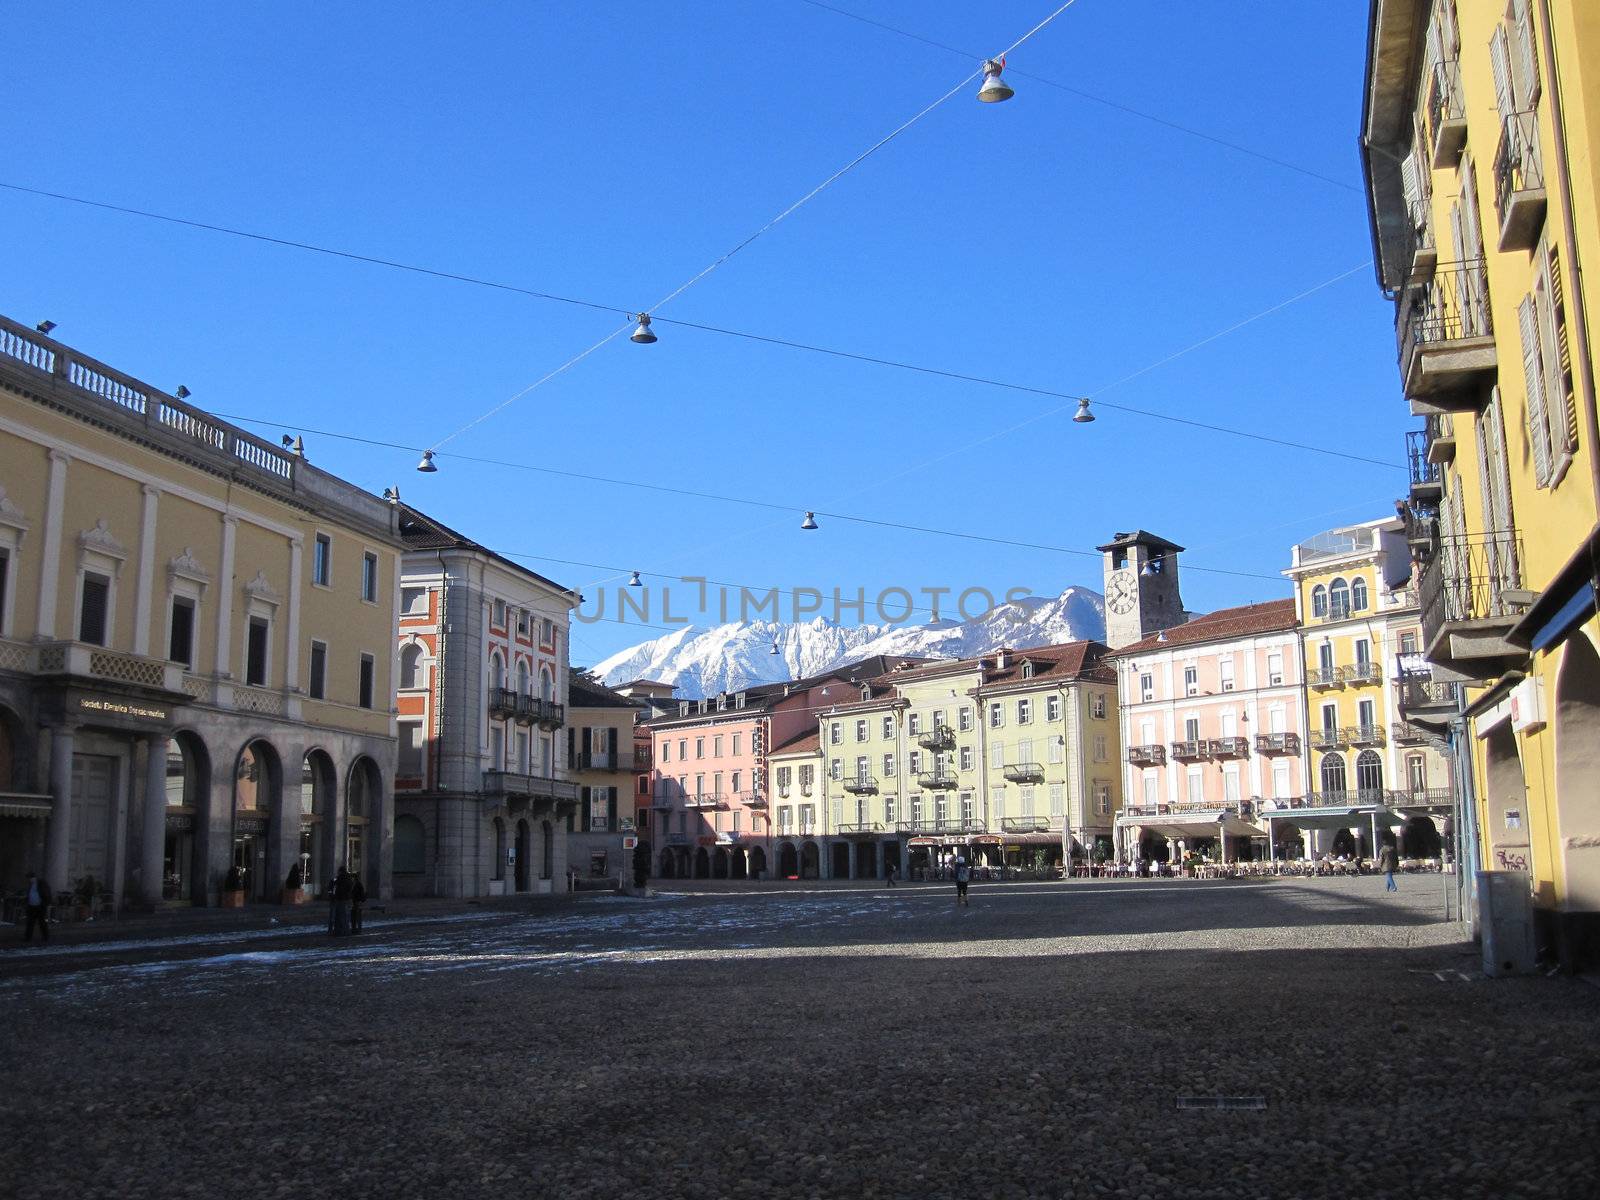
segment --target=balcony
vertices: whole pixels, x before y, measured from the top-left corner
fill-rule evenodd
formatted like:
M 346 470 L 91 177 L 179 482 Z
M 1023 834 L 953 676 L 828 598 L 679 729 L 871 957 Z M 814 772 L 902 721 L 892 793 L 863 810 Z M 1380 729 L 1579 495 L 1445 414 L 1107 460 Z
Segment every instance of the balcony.
M 768 800 L 764 793 L 755 791 L 734 793 L 731 798 L 732 803 L 754 810 L 765 810 L 768 806 Z
M 943 771 L 930 772 L 917 775 L 918 786 L 923 790 L 945 790 L 954 789 L 957 785 L 957 779 L 954 773 Z
M 698 810 L 716 810 L 725 809 L 727 805 L 725 800 L 721 793 L 696 793 L 684 795 L 684 808 Z
M 1312 792 L 1301 803 L 1288 805 L 1288 807 L 1347 809 L 1361 807 L 1383 806 L 1388 798 L 1388 794 L 1381 790 L 1365 789 L 1356 790 Z
M 1537 242 L 1547 208 L 1547 196 L 1535 111 L 1513 113 L 1504 120 L 1493 165 L 1497 211 L 1499 215 L 1498 249 L 1502 252 L 1532 249 Z
M 1308 741 L 1311 750 L 1331 750 L 1340 748 L 1345 745 L 1345 731 L 1338 728 L 1313 729 L 1309 734 Z
M 1431 142 L 1432 166 L 1436 169 L 1451 168 L 1458 162 L 1466 141 L 1466 116 L 1458 62 L 1452 59 L 1437 63 L 1428 85 L 1428 108 Z
M 1437 265 L 1438 256 L 1426 199 L 1417 201 L 1410 206 L 1405 238 L 1404 261 L 1409 264 L 1408 282 L 1414 284 L 1424 282 L 1431 277 Z
M 488 708 L 490 717 L 494 719 L 506 719 L 516 715 L 519 695 L 513 690 L 501 687 L 491 687 L 488 691 Z
M 1157 766 L 1164 765 L 1166 758 L 1166 747 L 1161 744 L 1148 744 L 1128 747 L 1127 760 L 1130 765 L 1143 766 Z
M 1343 676 L 1339 668 L 1329 665 L 1309 669 L 1307 673 L 1307 685 L 1312 688 L 1325 688 L 1339 686 L 1343 681 Z
M 578 796 L 578 784 L 551 777 L 496 770 L 486 770 L 483 774 L 483 795 L 492 806 L 503 804 L 513 809 L 533 803 L 551 803 L 576 800 Z
M 917 742 L 920 747 L 937 752 L 952 750 L 955 746 L 955 733 L 950 727 L 941 725 L 923 733 L 917 737 Z
M 1450 788 L 1426 788 L 1424 789 L 1398 790 L 1389 792 L 1386 797 L 1388 805 L 1393 808 L 1422 808 L 1447 810 L 1453 806 L 1453 797 Z
M 1381 666 L 1375 662 L 1367 661 L 1360 661 L 1339 668 L 1341 677 L 1345 682 L 1353 684 L 1369 684 L 1382 682 L 1383 675 Z
M 1400 721 L 1391 723 L 1390 732 L 1390 738 L 1397 745 L 1413 745 L 1422 743 L 1427 740 L 1427 733 L 1420 725 L 1416 725 L 1409 722 Z
M 1452 415 L 1448 413 L 1428 414 L 1425 420 L 1427 455 L 1429 462 L 1441 465 L 1447 464 L 1454 459 L 1456 446 Z
M 845 779 L 843 783 L 843 790 L 848 793 L 855 794 L 875 794 L 879 792 L 879 782 L 875 777 L 863 774 L 855 777 Z
M 1408 722 L 1436 729 L 1444 728 L 1458 711 L 1459 689 L 1457 683 L 1434 679 L 1431 670 L 1402 670 L 1395 682 L 1397 709 Z
M 565 725 L 565 705 L 532 696 L 519 697 L 516 719 L 520 722 L 536 724 L 548 731 Z
M 609 751 L 586 750 L 576 752 L 571 763 L 572 769 L 608 772 L 628 770 L 632 769 L 620 760 L 617 753 Z
M 1249 739 L 1240 736 L 1211 739 L 1207 744 L 1210 758 L 1217 759 L 1242 758 L 1248 756 L 1249 746 Z
M 1043 780 L 1045 774 L 1042 765 L 1033 762 L 1006 764 L 1002 769 L 1002 775 L 1007 781 L 1017 783 L 1035 783 Z
M 1020 816 L 1016 817 L 1003 817 L 999 819 L 999 826 L 1002 833 L 1024 834 L 1050 832 L 1052 824 L 1050 817 L 1040 816 Z
M 1277 733 L 1256 734 L 1255 747 L 1257 753 L 1268 756 L 1281 755 L 1298 755 L 1301 750 L 1300 736 L 1296 733 L 1281 732 Z
M 1442 266 L 1427 283 L 1405 288 L 1400 297 L 1397 324 L 1399 359 L 1404 389 L 1414 414 L 1479 410 L 1495 377 L 1497 362 L 1484 261 L 1480 259 Z
M 1378 746 L 1384 744 L 1384 728 L 1380 725 L 1362 725 L 1346 728 L 1344 732 L 1347 742 L 1353 747 Z
M 1421 619 L 1426 659 L 1461 679 L 1490 679 L 1526 659 L 1526 651 L 1510 643 L 1506 636 L 1535 597 L 1520 588 L 1519 565 L 1521 558 L 1520 541 L 1515 531 L 1498 531 L 1480 534 L 1440 536 L 1437 550 L 1425 566 L 1421 581 Z
M 647 771 L 653 768 L 654 761 L 653 750 L 649 747 L 635 746 L 634 751 L 634 771 Z
M 1410 496 L 1412 501 L 1421 505 L 1437 505 L 1443 496 L 1442 469 L 1429 455 L 1429 432 L 1425 429 L 1420 431 L 1408 431 L 1406 435 L 1407 451 L 1410 473 Z
M 878 822 L 859 822 L 855 823 L 841 823 L 836 826 L 836 832 L 842 836 L 860 836 L 877 834 L 885 831 L 885 825 Z
M 1202 760 L 1207 757 L 1208 743 L 1203 740 L 1185 740 L 1172 742 L 1170 746 L 1170 758 L 1175 761 L 1195 761 Z

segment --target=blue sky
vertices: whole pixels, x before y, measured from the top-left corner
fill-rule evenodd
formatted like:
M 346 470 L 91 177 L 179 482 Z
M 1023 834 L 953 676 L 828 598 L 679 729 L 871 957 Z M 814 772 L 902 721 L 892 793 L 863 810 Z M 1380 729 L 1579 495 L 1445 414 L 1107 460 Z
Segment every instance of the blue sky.
M 1273 447 L 1102 409 L 1095 425 L 1072 425 L 1068 411 L 972 446 L 1061 402 L 671 327 L 649 348 L 618 340 L 445 446 L 445 450 L 767 500 L 792 508 L 780 513 L 456 461 L 419 476 L 414 455 L 305 434 L 312 460 L 376 491 L 397 482 L 407 499 L 503 551 L 780 587 L 1027 587 L 1043 595 L 1101 580 L 1098 560 L 832 521 L 802 534 L 805 508 L 1082 549 L 1138 525 L 1185 544 L 1184 601 L 1197 610 L 1289 594 L 1280 582 L 1193 571 L 1206 565 L 1276 577 L 1295 540 L 1337 523 L 1384 515 L 1405 486 L 1390 314 L 1374 286 L 1357 156 L 1364 4 L 1239 5 L 1221 0 L 1082 0 L 1010 57 L 1016 99 L 995 106 L 956 96 L 677 300 L 661 314 L 1069 393 L 1093 392 L 1354 267 L 1348 278 L 1104 393 L 1103 399 L 1395 461 L 1395 470 Z M 651 305 L 959 81 L 977 62 L 798 1 L 599 5 L 566 1 L 523 5 L 88 5 L 14 10 L 8 18 L 6 181 L 629 307 Z M 218 412 L 420 446 L 434 444 L 607 334 L 613 315 L 162 224 L 0 189 L 6 244 L 0 311 L 21 320 L 55 319 L 66 342 Z M 839 7 L 981 55 L 1010 44 L 1055 4 L 837 1 Z M 1024 71 L 1258 150 L 1339 182 L 1275 166 L 1022 76 Z M 575 630 L 574 662 L 589 661 L 659 631 L 600 623 Z M 534 569 L 592 593 L 607 572 L 529 559 Z

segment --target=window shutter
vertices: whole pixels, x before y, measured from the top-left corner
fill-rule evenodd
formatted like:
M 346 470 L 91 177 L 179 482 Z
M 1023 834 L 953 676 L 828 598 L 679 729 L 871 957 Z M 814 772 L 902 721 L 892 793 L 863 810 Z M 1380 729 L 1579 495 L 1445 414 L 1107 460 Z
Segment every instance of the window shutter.
M 1421 192 L 1419 183 L 1416 159 L 1414 153 L 1406 156 L 1401 162 L 1403 189 L 1409 218 L 1415 227 L 1419 224 Z
M 1506 28 L 1503 24 L 1496 27 L 1490 41 L 1490 54 L 1497 108 L 1503 122 L 1515 111 L 1515 103 L 1513 98 L 1511 64 Z
M 1547 269 L 1555 359 L 1554 372 L 1559 384 L 1546 403 L 1559 410 L 1564 420 L 1552 428 L 1552 437 L 1563 436 L 1561 448 L 1568 452 L 1574 451 L 1578 443 L 1578 414 L 1564 297 L 1564 286 L 1558 250 L 1552 246 L 1548 252 Z
M 1517 59 L 1520 86 L 1519 107 L 1524 110 L 1532 109 L 1540 94 L 1540 83 L 1532 17 L 1528 0 L 1512 0 L 1512 16 L 1517 32 Z
M 1533 295 L 1522 299 L 1518 310 L 1527 398 L 1527 426 L 1534 462 L 1536 485 L 1542 488 L 1548 486 L 1550 476 L 1551 454 L 1545 395 L 1545 377 L 1540 360 L 1537 316 Z

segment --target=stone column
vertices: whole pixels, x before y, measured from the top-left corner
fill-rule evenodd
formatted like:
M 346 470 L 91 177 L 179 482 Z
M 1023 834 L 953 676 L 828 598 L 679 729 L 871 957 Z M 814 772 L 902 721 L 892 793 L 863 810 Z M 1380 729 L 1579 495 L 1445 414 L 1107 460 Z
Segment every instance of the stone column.
M 145 902 L 158 906 L 163 900 L 166 786 L 166 761 L 167 739 L 165 735 L 155 734 L 145 738 L 147 758 L 145 774 L 141 856 L 142 889 Z
M 52 728 L 49 787 L 53 800 L 52 810 L 47 830 L 44 875 L 51 888 L 58 892 L 67 890 L 70 883 L 68 876 L 69 844 L 72 814 L 72 773 L 76 724 L 64 723 Z

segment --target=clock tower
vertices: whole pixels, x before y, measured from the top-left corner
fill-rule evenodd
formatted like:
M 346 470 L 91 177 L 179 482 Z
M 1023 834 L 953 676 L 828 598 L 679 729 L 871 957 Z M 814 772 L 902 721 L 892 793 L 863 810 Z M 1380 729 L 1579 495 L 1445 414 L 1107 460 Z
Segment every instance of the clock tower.
M 1184 623 L 1185 615 L 1179 591 L 1178 556 L 1184 548 L 1140 529 L 1129 533 L 1117 533 L 1109 543 L 1097 547 L 1104 555 L 1104 590 L 1107 645 L 1114 651 L 1156 632 Z

